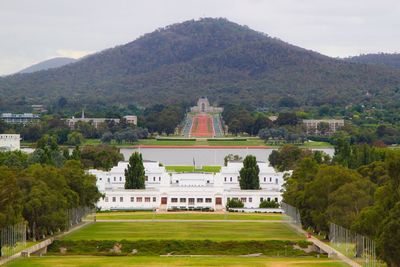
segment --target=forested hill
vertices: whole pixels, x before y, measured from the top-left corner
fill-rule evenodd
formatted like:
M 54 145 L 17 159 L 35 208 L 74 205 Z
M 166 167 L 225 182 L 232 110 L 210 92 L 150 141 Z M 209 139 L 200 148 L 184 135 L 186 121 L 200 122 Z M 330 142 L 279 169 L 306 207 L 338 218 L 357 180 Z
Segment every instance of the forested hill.
M 96 105 L 135 104 L 141 106 L 147 106 L 162 103 L 190 102 L 205 94 L 212 102 L 227 103 L 248 103 L 258 106 L 275 105 L 282 96 L 293 96 L 300 104 L 317 105 L 324 103 L 343 105 L 365 101 L 368 94 L 368 101 L 378 100 L 395 102 L 399 100 L 400 71 L 383 67 L 352 63 L 328 57 L 287 43 L 223 19 L 209 19 L 194 20 L 172 25 L 145 35 L 130 43 L 113 48 L 85 57 L 78 62 L 55 69 L 28 74 L 18 74 L 0 79 L 0 109 L 4 110 L 23 105 L 36 103 L 48 104 L 55 103 L 62 96 L 70 102 L 78 102 L 85 106 Z
M 60 57 L 56 57 L 56 58 L 49 59 L 38 63 L 23 69 L 24 70 L 19 71 L 19 73 L 31 73 L 43 70 L 46 70 L 56 68 L 72 63 L 76 62 L 77 60 L 73 58 Z
M 365 54 L 357 56 L 345 58 L 346 61 L 351 62 L 361 63 L 368 64 L 378 65 L 390 67 L 400 69 L 400 53 L 392 53 L 394 54 L 386 53 L 378 53 L 376 54 Z

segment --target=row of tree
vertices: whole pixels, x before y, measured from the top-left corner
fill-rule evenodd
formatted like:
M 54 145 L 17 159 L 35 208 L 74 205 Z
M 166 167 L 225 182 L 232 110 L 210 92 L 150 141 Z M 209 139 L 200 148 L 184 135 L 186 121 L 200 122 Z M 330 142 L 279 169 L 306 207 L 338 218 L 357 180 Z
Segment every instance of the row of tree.
M 355 231 L 371 238 L 377 242 L 378 255 L 390 266 L 400 266 L 400 246 L 398 242 L 400 238 L 400 152 L 388 149 L 379 149 L 366 145 L 350 145 L 349 140 L 341 140 L 337 143 L 335 155 L 332 160 L 319 161 L 313 154 L 304 153 L 294 159 L 295 164 L 290 165 L 294 168 L 293 175 L 286 180 L 283 198 L 285 202 L 296 207 L 300 210 L 303 225 L 307 228 L 311 228 L 320 233 L 328 233 L 328 224 L 332 222 Z

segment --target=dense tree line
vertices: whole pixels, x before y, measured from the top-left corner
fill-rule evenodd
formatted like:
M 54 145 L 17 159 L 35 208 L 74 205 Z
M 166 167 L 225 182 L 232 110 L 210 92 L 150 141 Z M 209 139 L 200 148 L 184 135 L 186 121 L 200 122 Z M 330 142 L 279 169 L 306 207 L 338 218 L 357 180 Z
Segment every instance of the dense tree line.
M 94 176 L 86 174 L 80 162 L 73 160 L 66 160 L 63 165 L 59 167 L 49 164 L 30 163 L 28 157 L 20 152 L 7 152 L 5 153 L 0 153 L 1 160 L 0 165 L 0 228 L 19 222 L 24 221 L 28 222 L 29 234 L 29 238 L 40 239 L 47 235 L 66 229 L 68 226 L 68 217 L 67 210 L 82 207 L 93 207 L 101 196 L 97 189 Z M 11 161 L 10 158 L 19 158 L 18 162 Z
M 88 122 L 77 122 L 74 129 L 70 129 L 66 124 L 64 120 L 56 116 L 45 116 L 38 122 L 24 125 L 20 124 L 8 124 L 1 120 L 0 121 L 0 133 L 17 133 L 21 134 L 21 138 L 25 141 L 35 142 L 45 135 L 50 135 L 56 138 L 57 144 L 74 146 L 83 144 L 85 139 L 95 139 L 100 138 L 103 143 L 109 143 L 114 139 L 117 143 L 126 142 L 134 142 L 138 140 L 147 138 L 149 134 L 146 128 L 144 128 L 128 124 L 124 119 L 120 119 L 120 123 L 116 123 L 113 121 L 107 121 L 101 124 L 97 128 Z
M 144 110 L 142 119 L 145 127 L 151 132 L 156 132 L 160 134 L 172 134 L 175 132 L 175 128 L 182 122 L 186 113 L 186 109 L 187 105 L 185 104 L 176 104 L 172 105 L 167 105 L 169 106 L 161 105 L 156 105 L 151 107 Z
M 108 146 L 92 146 L 80 148 L 76 147 L 71 153 L 67 150 L 59 149 L 55 136 L 45 135 L 37 142 L 35 151 L 29 155 L 19 151 L 7 152 L 0 152 L 0 228 L 20 222 L 27 221 L 29 238 L 40 239 L 48 235 L 69 228 L 68 211 L 75 208 L 88 207 L 93 208 L 101 196 L 96 185 L 96 178 L 86 173 L 84 169 L 95 168 L 108 170 L 124 158 L 116 148 Z
M 319 162 L 312 154 L 305 155 L 295 162 L 293 175 L 286 180 L 283 196 L 285 202 L 299 208 L 304 227 L 313 229 L 318 232 L 327 234 L 329 221 L 338 224 L 370 237 L 377 242 L 378 255 L 390 266 L 400 266 L 400 246 L 398 242 L 400 235 L 399 229 L 400 223 L 399 215 L 400 199 L 400 152 L 393 150 L 372 147 L 368 145 L 356 144 L 351 145 L 349 140 L 344 139 L 337 143 L 335 157 L 330 161 Z

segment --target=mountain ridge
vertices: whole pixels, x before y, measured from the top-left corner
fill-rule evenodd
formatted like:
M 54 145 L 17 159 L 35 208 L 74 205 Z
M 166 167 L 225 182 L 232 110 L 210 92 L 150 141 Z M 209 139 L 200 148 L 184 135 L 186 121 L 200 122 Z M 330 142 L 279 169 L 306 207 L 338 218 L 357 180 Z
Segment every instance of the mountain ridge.
M 159 103 L 168 104 L 185 101 L 192 102 L 200 96 L 207 95 L 212 102 L 227 103 L 243 103 L 258 106 L 274 106 L 280 97 L 291 95 L 304 105 L 320 105 L 326 103 L 342 105 L 354 104 L 374 98 L 378 101 L 390 97 L 390 101 L 396 101 L 400 99 L 396 89 L 400 83 L 400 71 L 383 67 L 354 63 L 332 58 L 285 42 L 224 19 L 205 18 L 197 21 L 193 20 L 171 25 L 144 35 L 131 42 L 90 55 L 73 64 L 37 73 L 13 75 L 5 78 L 0 78 L 0 93 L 13 88 L 15 95 L 7 99 L 11 104 L 36 102 L 40 100 L 49 103 L 55 103 L 59 97 L 66 97 L 68 101 L 89 105 L 133 104 L 144 107 Z
M 384 66 L 393 68 L 400 69 L 400 53 L 372 53 L 368 54 L 363 54 L 356 56 L 344 58 L 345 61 L 359 63 Z
M 71 58 L 65 57 L 56 57 L 54 58 L 48 59 L 32 65 L 21 70 L 18 73 L 22 74 L 29 73 L 56 68 L 62 67 L 62 66 L 73 63 L 78 61 L 78 59 Z

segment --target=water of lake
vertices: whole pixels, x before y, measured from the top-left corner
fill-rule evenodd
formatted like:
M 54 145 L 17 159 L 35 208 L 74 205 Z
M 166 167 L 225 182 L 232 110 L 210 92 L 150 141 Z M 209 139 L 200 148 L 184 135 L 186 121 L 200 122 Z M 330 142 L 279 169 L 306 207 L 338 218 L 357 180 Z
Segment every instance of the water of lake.
M 120 151 L 124 156 L 125 160 L 128 160 L 131 154 L 135 151 L 142 153 L 144 159 L 158 161 L 166 165 L 193 165 L 193 160 L 197 166 L 208 165 L 224 165 L 224 157 L 229 154 L 239 155 L 244 158 L 247 155 L 254 155 L 260 161 L 268 161 L 268 157 L 274 149 L 269 149 L 224 148 L 172 148 L 121 148 Z M 334 154 L 334 149 L 330 148 L 322 148 L 320 149 L 316 149 L 324 152 L 331 156 Z

